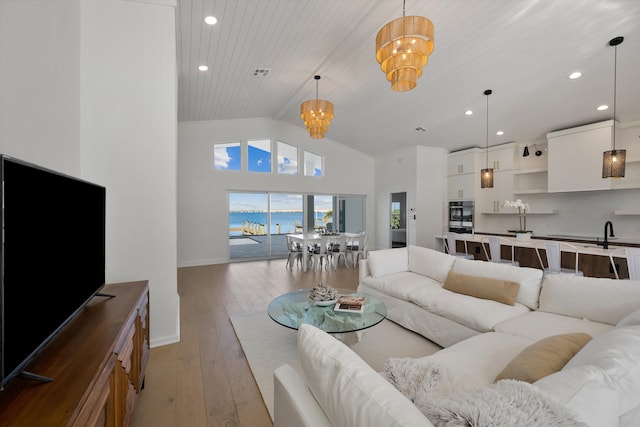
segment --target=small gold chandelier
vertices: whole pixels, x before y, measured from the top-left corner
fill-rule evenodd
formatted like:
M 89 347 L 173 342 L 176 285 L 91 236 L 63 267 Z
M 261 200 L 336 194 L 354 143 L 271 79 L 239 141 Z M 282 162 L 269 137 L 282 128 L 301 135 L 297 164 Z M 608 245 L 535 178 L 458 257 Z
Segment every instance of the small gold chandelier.
M 422 75 L 422 70 L 434 48 L 434 25 L 429 19 L 419 16 L 405 16 L 405 1 L 403 0 L 403 16 L 388 23 L 381 28 L 376 37 L 376 58 L 391 85 L 392 90 L 399 92 L 409 91 L 415 88 L 417 79 Z
M 316 99 L 304 101 L 300 107 L 300 116 L 308 130 L 312 139 L 320 139 L 324 137 L 334 116 L 334 107 L 332 103 L 328 101 L 318 99 L 318 82 L 321 78 L 318 74 L 313 77 L 316 81 Z

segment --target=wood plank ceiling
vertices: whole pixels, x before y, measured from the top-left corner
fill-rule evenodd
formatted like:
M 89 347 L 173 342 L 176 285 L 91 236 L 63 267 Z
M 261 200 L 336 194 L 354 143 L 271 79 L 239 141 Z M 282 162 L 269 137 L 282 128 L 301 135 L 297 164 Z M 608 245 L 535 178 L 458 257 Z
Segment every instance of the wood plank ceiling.
M 435 49 L 414 91 L 394 93 L 375 59 L 375 34 L 385 23 L 402 16 L 402 0 L 177 0 L 178 121 L 192 121 L 268 117 L 304 127 L 298 115 L 301 102 L 316 97 L 315 73 L 321 75 L 319 97 L 335 103 L 335 116 L 326 137 L 373 156 L 416 145 L 443 147 L 450 151 L 486 144 L 486 89 L 493 89 L 489 102 L 489 145 L 514 141 L 526 143 L 544 138 L 547 132 L 613 118 L 614 49 L 607 42 L 619 34 L 626 38 L 617 53 L 617 120 L 626 124 L 640 119 L 640 0 L 406 0 L 406 15 L 421 15 L 431 19 L 435 27 Z M 213 27 L 204 23 L 204 17 L 212 14 L 219 20 Z M 582 71 L 583 77 L 572 81 L 566 76 L 573 71 Z M 595 108 L 604 103 L 612 107 L 601 113 Z M 256 68 L 269 70 L 266 75 L 253 75 Z M 209 66 L 207 71 L 198 71 L 200 64 Z M 464 114 L 467 109 L 475 112 L 470 117 Z

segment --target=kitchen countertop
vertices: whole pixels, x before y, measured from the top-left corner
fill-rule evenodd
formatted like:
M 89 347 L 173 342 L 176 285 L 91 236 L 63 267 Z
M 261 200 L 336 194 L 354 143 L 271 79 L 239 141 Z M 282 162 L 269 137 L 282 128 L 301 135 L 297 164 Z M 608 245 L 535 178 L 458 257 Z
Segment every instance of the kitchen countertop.
M 545 235 L 533 234 L 531 241 L 516 241 L 515 234 L 504 231 L 502 232 L 482 232 L 476 231 L 475 234 L 464 234 L 467 240 L 480 243 L 483 237 L 492 236 L 498 236 L 511 242 L 517 247 L 543 248 L 544 244 L 544 240 L 555 240 L 568 243 L 576 247 L 579 253 L 609 257 L 610 254 L 616 257 L 625 257 L 624 247 L 640 247 L 640 239 L 636 238 L 613 237 L 609 242 L 609 248 L 605 249 L 600 245 L 595 244 L 602 241 L 600 237 L 592 236 L 585 236 L 553 234 Z

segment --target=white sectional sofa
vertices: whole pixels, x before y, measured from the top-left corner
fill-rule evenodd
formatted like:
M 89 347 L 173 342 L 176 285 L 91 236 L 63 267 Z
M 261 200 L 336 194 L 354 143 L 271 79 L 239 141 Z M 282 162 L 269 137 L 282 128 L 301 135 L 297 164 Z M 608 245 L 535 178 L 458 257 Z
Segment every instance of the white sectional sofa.
M 360 291 L 372 294 L 386 302 L 389 319 L 445 347 L 434 354 L 416 359 L 389 359 L 382 373 L 375 372 L 346 346 L 325 333 L 307 325 L 299 330 L 298 346 L 303 372 L 296 372 L 286 364 L 275 371 L 274 426 L 402 426 L 467 425 L 462 420 L 472 417 L 478 425 L 523 425 L 640 426 L 640 281 L 602 279 L 567 275 L 543 275 L 540 270 L 459 258 L 421 247 L 409 247 L 369 252 L 368 259 L 360 262 Z M 528 413 L 534 400 L 552 420 L 540 419 Z M 504 401 L 518 401 L 517 395 L 528 407 L 501 407 Z

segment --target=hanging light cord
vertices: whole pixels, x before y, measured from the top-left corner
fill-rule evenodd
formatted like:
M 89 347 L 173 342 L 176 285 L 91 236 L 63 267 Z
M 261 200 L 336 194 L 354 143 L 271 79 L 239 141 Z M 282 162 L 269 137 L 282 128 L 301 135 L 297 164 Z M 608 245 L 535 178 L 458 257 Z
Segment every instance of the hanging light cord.
M 613 112 L 613 149 L 614 155 L 616 150 L 615 148 L 616 140 L 615 136 L 616 132 L 616 125 L 615 121 L 616 119 L 616 105 L 617 103 L 616 98 L 617 88 L 616 90 L 617 76 L 617 44 L 614 47 L 614 94 L 613 101 L 614 99 Z
M 405 10 L 406 0 L 403 0 L 403 19 L 405 16 Z

